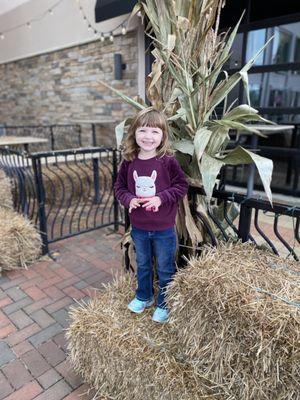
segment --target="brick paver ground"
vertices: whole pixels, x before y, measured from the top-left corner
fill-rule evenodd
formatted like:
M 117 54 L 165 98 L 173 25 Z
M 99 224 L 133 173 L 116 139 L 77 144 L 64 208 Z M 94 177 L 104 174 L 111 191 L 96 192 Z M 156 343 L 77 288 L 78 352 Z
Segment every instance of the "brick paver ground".
M 0 400 L 62 400 L 84 400 L 91 399 L 94 394 L 81 380 L 73 371 L 67 359 L 64 330 L 68 325 L 68 312 L 70 305 L 76 304 L 76 300 L 87 299 L 100 289 L 103 283 L 111 281 L 113 272 L 121 269 L 121 256 L 119 242 L 120 236 L 113 233 L 108 229 L 102 229 L 52 244 L 49 249 L 55 253 L 55 262 L 47 257 L 26 270 L 3 272 L 0 280 Z
M 0 400 L 45 400 L 84 400 L 91 399 L 95 393 L 90 390 L 73 371 L 67 360 L 64 330 L 68 325 L 68 312 L 70 305 L 75 305 L 78 300 L 87 299 L 100 289 L 103 283 L 111 281 L 113 272 L 121 269 L 120 235 L 115 234 L 107 229 L 102 229 L 52 244 L 49 249 L 56 253 L 54 261 L 49 258 L 40 261 L 26 270 L 5 272 L 0 279 Z M 284 248 L 276 239 L 273 229 L 274 218 L 263 214 L 260 220 L 260 226 L 284 254 Z M 280 233 L 293 245 L 293 226 L 291 219 L 280 217 Z M 252 232 L 255 239 L 262 240 L 253 227 Z M 300 254 L 298 242 L 295 249 Z

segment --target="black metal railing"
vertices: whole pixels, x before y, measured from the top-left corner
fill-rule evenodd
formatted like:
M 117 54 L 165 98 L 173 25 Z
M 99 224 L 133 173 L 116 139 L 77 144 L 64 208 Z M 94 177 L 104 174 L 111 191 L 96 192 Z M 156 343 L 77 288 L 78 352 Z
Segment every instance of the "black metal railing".
M 213 199 L 217 200 L 218 205 L 218 209 L 222 208 L 221 218 L 219 213 L 217 217 L 213 212 L 213 207 L 209 205 L 207 207 L 208 214 L 216 229 L 214 231 L 211 226 L 196 209 L 197 199 L 197 195 L 204 195 L 203 189 L 196 187 L 190 187 L 189 192 L 194 218 L 199 219 L 204 227 L 212 245 L 216 245 L 219 239 L 227 241 L 236 239 L 240 239 L 244 242 L 250 240 L 259 246 L 264 246 L 278 255 L 291 256 L 299 262 L 300 252 L 300 207 L 280 204 L 271 204 L 265 200 L 253 198 L 248 198 L 244 195 L 231 192 L 216 190 L 213 193 Z M 234 220 L 228 212 L 229 208 L 233 204 L 238 208 L 237 217 Z
M 48 245 L 53 242 L 106 226 L 113 226 L 116 232 L 120 225 L 128 226 L 128 218 L 114 196 L 113 187 L 120 159 L 120 152 L 113 148 L 93 147 L 60 151 L 43 152 L 25 155 L 13 150 L 0 149 L 0 167 L 12 180 L 14 205 L 16 209 L 29 217 L 38 227 L 42 234 L 45 254 L 48 251 Z M 197 196 L 204 195 L 203 189 L 196 187 L 189 187 L 189 198 L 193 215 L 205 228 L 207 241 L 214 245 L 221 239 L 226 241 L 234 239 L 251 240 L 259 246 L 265 246 L 277 254 L 291 256 L 298 261 L 300 254 L 300 207 L 280 204 L 271 205 L 266 201 L 226 191 L 214 190 L 213 200 L 207 207 L 206 211 L 213 225 L 207 223 L 206 218 L 196 210 Z M 214 213 L 217 205 L 218 214 Z M 235 213 L 230 212 L 235 208 Z
M 45 143 L 30 144 L 30 151 L 32 152 L 69 149 L 81 147 L 83 142 L 81 125 L 77 124 L 55 124 L 53 125 L 42 125 L 10 126 L 3 126 L 2 129 L 6 136 L 15 136 L 19 137 L 26 136 L 31 136 L 49 140 Z M 90 133 L 90 144 L 92 144 L 92 133 Z
M 16 209 L 30 218 L 38 227 L 42 235 L 44 253 L 48 253 L 48 245 L 53 242 L 106 226 L 113 226 L 117 231 L 123 217 L 122 210 L 113 194 L 113 184 L 116 178 L 118 164 L 120 160 L 120 155 L 116 149 L 110 148 L 95 147 L 49 152 L 34 153 L 27 156 L 18 152 L 6 149 L 0 149 L 0 167 L 12 180 L 14 204 Z
M 35 125 L 19 125 L 15 126 L 9 125 L 1 125 L 0 130 L 0 136 L 16 136 L 18 137 L 31 136 L 49 140 L 45 143 L 30 144 L 30 152 L 51 151 L 77 148 L 90 146 L 95 147 L 102 145 L 108 147 L 112 144 L 111 136 L 111 132 L 116 123 L 112 120 L 108 119 L 101 122 L 101 119 L 97 122 L 87 122 L 68 124 Z
M 34 173 L 32 169 L 32 164 L 31 159 L 26 157 L 21 153 L 15 150 L 11 149 L 0 148 L 0 169 L 3 170 L 6 175 L 10 179 L 12 187 L 12 193 L 14 208 L 19 212 L 27 216 L 37 224 L 37 215 L 36 211 L 38 206 L 37 202 L 36 187 L 34 181 Z

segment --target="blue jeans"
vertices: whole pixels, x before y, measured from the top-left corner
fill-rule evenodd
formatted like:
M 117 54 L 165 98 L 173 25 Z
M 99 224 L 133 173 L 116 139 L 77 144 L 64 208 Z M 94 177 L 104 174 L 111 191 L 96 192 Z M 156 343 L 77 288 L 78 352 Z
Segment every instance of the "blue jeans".
M 157 262 L 157 271 L 159 283 L 159 292 L 157 302 L 157 307 L 166 308 L 165 297 L 165 291 L 166 287 L 171 280 L 176 271 L 175 260 L 176 246 L 177 240 L 175 228 L 173 227 L 163 231 L 147 231 L 132 227 L 131 235 L 135 245 L 137 265 L 137 276 L 138 286 L 136 292 L 136 297 L 142 301 L 147 301 L 152 299 L 154 295 L 153 286 L 153 277 L 154 275 L 152 262 L 155 255 Z

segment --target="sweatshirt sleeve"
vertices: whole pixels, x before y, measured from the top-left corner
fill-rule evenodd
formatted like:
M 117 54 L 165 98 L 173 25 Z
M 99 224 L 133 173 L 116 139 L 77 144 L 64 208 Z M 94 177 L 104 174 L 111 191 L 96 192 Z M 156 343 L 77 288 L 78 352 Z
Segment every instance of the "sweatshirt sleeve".
M 160 197 L 163 204 L 172 204 L 176 203 L 187 194 L 188 188 L 188 183 L 185 177 L 185 175 L 176 159 L 172 157 L 169 162 L 168 167 L 170 176 L 171 184 L 170 188 L 164 190 L 156 194 Z
M 127 179 L 127 174 L 129 162 L 124 160 L 121 164 L 117 177 L 116 181 L 114 185 L 115 195 L 117 199 L 121 204 L 127 208 L 129 207 L 129 204 L 132 199 L 136 197 L 128 190 Z

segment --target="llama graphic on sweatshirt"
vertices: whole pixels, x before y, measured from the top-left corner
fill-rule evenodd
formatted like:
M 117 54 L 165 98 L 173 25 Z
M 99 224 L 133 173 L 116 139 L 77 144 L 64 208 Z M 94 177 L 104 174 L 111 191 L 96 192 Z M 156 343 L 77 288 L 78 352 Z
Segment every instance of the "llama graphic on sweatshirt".
M 134 170 L 133 175 L 133 177 L 135 181 L 135 192 L 137 197 L 150 197 L 155 196 L 156 192 L 155 179 L 156 181 L 157 174 L 156 170 L 152 170 L 151 176 L 138 176 L 137 172 L 138 171 Z

